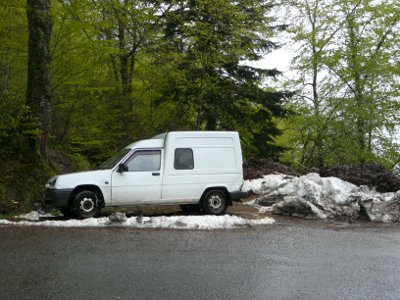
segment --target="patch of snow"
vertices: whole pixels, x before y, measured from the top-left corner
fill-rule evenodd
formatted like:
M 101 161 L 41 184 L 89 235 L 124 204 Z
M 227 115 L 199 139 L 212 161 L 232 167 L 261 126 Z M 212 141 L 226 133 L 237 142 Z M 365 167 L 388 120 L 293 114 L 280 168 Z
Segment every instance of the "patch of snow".
M 281 214 L 285 215 L 286 214 L 301 217 L 311 218 L 326 219 L 327 215 L 324 213 L 312 203 L 300 197 L 294 196 L 288 196 L 281 202 L 277 203 L 272 206 L 272 212 L 277 214 Z
M 266 213 L 271 211 L 272 209 L 271 207 L 263 206 L 262 206 L 257 203 L 257 199 L 249 201 L 242 203 L 245 205 L 247 205 L 253 207 L 257 209 L 259 213 Z
M 265 207 L 259 207 L 257 208 L 260 214 L 261 213 L 265 213 L 270 212 L 272 211 L 272 207 L 268 207 L 264 206 Z
M 171 216 L 151 217 L 141 216 L 128 218 L 123 214 L 119 213 L 118 217 L 114 214 L 109 217 L 96 218 L 92 218 L 81 220 L 48 220 L 36 222 L 32 221 L 18 221 L 0 220 L 0 225 L 31 226 L 65 227 L 95 227 L 118 226 L 136 228 L 158 228 L 181 229 L 196 229 L 200 230 L 227 229 L 236 228 L 245 226 L 266 225 L 273 224 L 275 220 L 268 217 L 256 220 L 243 218 L 229 215 L 217 216 Z
M 247 191 L 251 190 L 257 194 L 270 195 L 275 195 L 296 196 L 304 198 L 311 201 L 315 204 L 322 205 L 327 201 L 335 203 L 342 203 L 347 199 L 350 194 L 358 189 L 355 185 L 334 177 L 321 178 L 318 173 L 310 173 L 303 176 L 297 177 L 278 174 L 273 174 L 264 176 L 263 179 L 259 179 L 244 181 L 243 190 Z
M 18 219 L 23 219 L 31 221 L 39 221 L 41 217 L 42 218 L 45 218 L 54 217 L 53 215 L 49 214 L 44 214 L 37 211 L 33 211 L 28 213 L 20 215 L 17 216 Z
M 257 194 L 267 193 L 269 190 L 273 190 L 278 188 L 279 187 L 285 182 L 293 178 L 293 176 L 281 174 L 277 175 L 267 175 L 260 179 L 248 180 L 245 181 L 242 187 L 242 190 L 246 192 L 252 191 Z
M 392 221 L 392 217 L 390 215 L 386 214 L 382 217 L 382 221 L 385 223 L 391 222 Z
M 247 192 L 252 191 L 259 194 L 261 193 L 261 189 L 264 184 L 264 179 L 255 179 L 251 180 L 248 180 L 244 181 L 242 188 L 242 191 Z M 266 175 L 264 178 L 267 177 Z
M 306 175 L 297 177 L 280 174 L 265 175 L 262 179 L 249 180 L 245 182 L 242 189 L 247 192 L 251 190 L 255 193 L 263 196 L 246 204 L 248 204 L 260 210 L 260 206 L 272 205 L 271 212 L 277 214 L 285 214 L 289 215 L 324 219 L 327 218 L 357 218 L 362 214 L 368 217 L 371 221 L 384 222 L 389 222 L 400 221 L 400 191 L 393 193 L 378 193 L 375 189 L 370 189 L 366 186 L 358 186 L 335 177 L 321 177 L 316 173 L 310 173 Z

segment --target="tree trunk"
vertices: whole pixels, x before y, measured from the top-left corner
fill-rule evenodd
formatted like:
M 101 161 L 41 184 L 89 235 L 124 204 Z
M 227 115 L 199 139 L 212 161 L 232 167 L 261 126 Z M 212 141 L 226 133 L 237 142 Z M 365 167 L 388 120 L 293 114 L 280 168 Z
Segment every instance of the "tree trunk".
M 32 112 L 39 122 L 39 127 L 42 133 L 41 137 L 37 140 L 32 142 L 32 146 L 36 151 L 39 147 L 40 154 L 45 155 L 48 141 L 48 137 L 51 121 L 52 112 L 51 105 L 51 85 L 50 62 L 51 58 L 50 53 L 50 41 L 53 22 L 50 13 L 50 0 L 27 0 L 27 11 L 29 36 L 28 45 L 28 68 L 27 91 L 26 103 L 31 108 Z
M 366 133 L 365 126 L 366 128 L 365 117 L 365 106 L 366 106 L 364 98 L 364 86 L 365 84 L 361 74 L 362 68 L 360 64 L 359 59 L 358 48 L 359 48 L 356 29 L 355 24 L 354 15 L 350 15 L 348 18 L 348 29 L 350 53 L 348 58 L 349 62 L 349 68 L 351 71 L 351 75 L 354 83 L 353 90 L 354 97 L 356 108 L 355 107 L 356 113 L 355 123 L 356 129 L 356 140 L 358 147 L 363 154 L 366 150 Z M 364 153 L 362 159 L 364 161 Z
M 7 92 L 9 84 L 10 70 L 10 50 L 8 47 L 6 50 L 6 55 L 5 62 L 3 66 L 0 65 L 1 69 L 0 70 L 2 74 L 1 87 L 0 92 L 0 96 L 6 92 Z
M 206 117 L 206 130 L 210 131 L 214 131 L 217 130 L 217 119 L 215 115 L 213 113 L 207 112 Z
M 121 52 L 119 56 L 120 62 L 120 76 L 121 80 L 122 92 L 123 96 L 127 96 L 129 97 L 132 91 L 130 71 L 129 60 L 130 56 L 129 53 L 126 53 L 126 46 L 125 29 L 125 25 L 121 22 L 123 21 L 119 21 L 118 28 L 118 39 L 120 52 Z

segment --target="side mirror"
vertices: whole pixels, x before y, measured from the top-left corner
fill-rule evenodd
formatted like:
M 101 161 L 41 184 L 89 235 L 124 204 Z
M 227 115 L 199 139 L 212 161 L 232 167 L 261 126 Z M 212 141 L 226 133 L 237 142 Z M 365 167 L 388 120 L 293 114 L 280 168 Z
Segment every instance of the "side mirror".
M 127 171 L 129 171 L 128 167 L 125 163 L 121 163 L 120 165 L 119 163 L 118 169 L 117 171 L 121 173 Z

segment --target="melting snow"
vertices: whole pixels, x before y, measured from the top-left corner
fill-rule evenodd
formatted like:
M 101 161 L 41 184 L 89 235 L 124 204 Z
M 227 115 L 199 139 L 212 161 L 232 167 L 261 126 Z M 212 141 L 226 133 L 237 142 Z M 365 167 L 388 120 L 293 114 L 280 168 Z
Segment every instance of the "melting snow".
M 44 218 L 55 217 L 51 214 L 43 214 L 37 211 L 33 211 L 26 214 L 23 214 L 16 217 L 19 219 L 23 219 L 33 221 L 39 221 L 41 217 L 42 218 Z
M 236 216 L 227 215 L 219 216 L 172 216 L 150 217 L 142 216 L 125 218 L 124 214 L 118 213 L 119 215 L 114 214 L 109 217 L 92 218 L 81 220 L 56 220 L 32 221 L 31 219 L 26 221 L 18 221 L 0 220 L 0 225 L 34 226 L 68 227 L 99 227 L 114 226 L 138 228 L 159 228 L 182 229 L 197 229 L 201 230 L 222 229 L 228 229 L 246 226 L 266 225 L 275 223 L 274 219 L 267 217 L 260 219 L 246 219 Z M 33 212 L 29 214 L 37 215 Z M 27 214 L 29 219 L 31 215 Z
M 245 202 L 242 204 L 247 205 L 253 207 L 257 209 L 259 213 L 264 213 L 271 212 L 272 208 L 267 206 L 263 206 L 258 203 L 257 199 L 253 200 L 247 202 Z
M 316 173 L 311 173 L 304 176 L 298 177 L 283 175 L 268 175 L 261 179 L 247 180 L 243 186 L 244 191 L 252 191 L 258 194 L 269 195 L 275 195 L 296 196 L 311 200 L 315 204 L 319 204 L 321 205 L 328 201 L 336 203 L 343 203 L 348 198 L 350 194 L 359 188 L 355 185 L 335 177 L 330 177 L 322 178 Z
M 269 205 L 272 212 L 278 214 L 286 214 L 295 216 L 312 217 L 322 219 L 340 217 L 356 218 L 363 214 L 367 216 L 371 221 L 387 222 L 392 221 L 400 221 L 400 191 L 396 193 L 379 193 L 364 186 L 359 187 L 353 184 L 335 177 L 330 177 L 322 178 L 316 173 L 312 173 L 298 177 L 279 174 L 267 175 L 260 179 L 250 180 L 244 182 L 243 191 L 252 191 L 263 196 L 247 204 L 256 207 L 261 212 L 262 206 Z

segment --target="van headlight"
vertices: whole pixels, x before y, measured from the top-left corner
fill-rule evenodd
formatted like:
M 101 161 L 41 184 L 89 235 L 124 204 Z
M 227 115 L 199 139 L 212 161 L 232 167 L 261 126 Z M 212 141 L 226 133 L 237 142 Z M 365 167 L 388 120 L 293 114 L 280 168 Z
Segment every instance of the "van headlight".
M 50 187 L 54 187 L 56 183 L 58 176 L 54 176 L 52 177 L 47 181 L 46 186 Z

